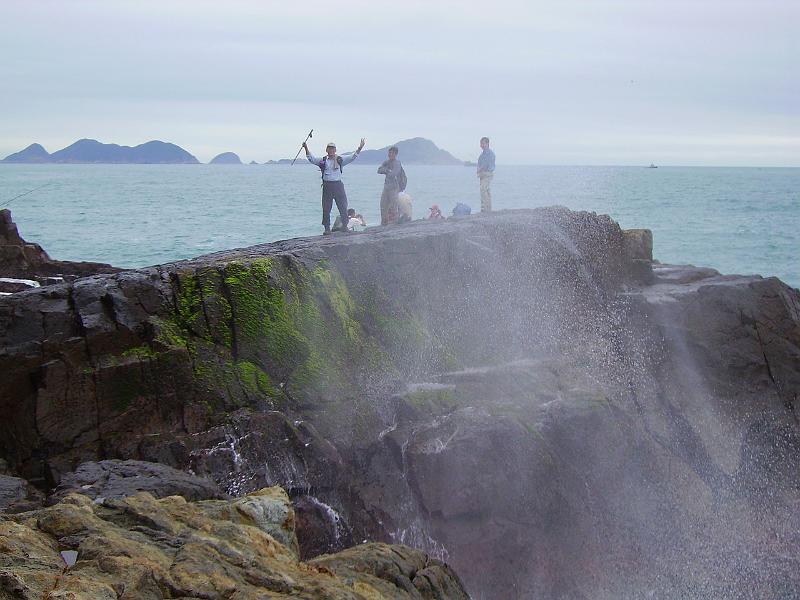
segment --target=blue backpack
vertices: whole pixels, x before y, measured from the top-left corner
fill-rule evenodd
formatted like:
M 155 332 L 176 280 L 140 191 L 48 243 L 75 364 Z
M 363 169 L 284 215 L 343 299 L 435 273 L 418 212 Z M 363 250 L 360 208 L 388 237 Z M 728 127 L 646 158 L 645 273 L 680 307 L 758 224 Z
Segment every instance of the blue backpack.
M 471 214 L 471 207 L 463 203 L 457 203 L 452 212 L 453 216 L 465 216 Z

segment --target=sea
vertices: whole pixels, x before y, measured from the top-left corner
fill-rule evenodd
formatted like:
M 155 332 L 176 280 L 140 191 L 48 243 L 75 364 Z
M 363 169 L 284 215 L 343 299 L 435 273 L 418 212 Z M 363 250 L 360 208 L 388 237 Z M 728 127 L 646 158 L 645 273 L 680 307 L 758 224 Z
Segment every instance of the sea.
M 320 178 L 317 167 L 301 161 L 293 165 L 0 165 L 0 208 L 9 207 L 24 239 L 40 244 L 54 259 L 107 262 L 120 267 L 140 267 L 185 259 L 220 250 L 321 233 Z M 800 168 L 761 168 L 581 166 L 498 166 L 492 186 L 494 210 L 560 205 L 612 216 L 623 228 L 651 228 L 654 238 L 654 257 L 664 263 L 708 266 L 727 274 L 758 274 L 777 277 L 793 287 L 800 287 Z M 478 183 L 473 167 L 407 165 L 408 192 L 413 198 L 414 218 L 424 218 L 433 202 L 439 204 L 447 215 L 458 201 L 480 210 Z M 379 202 L 383 177 L 376 173 L 376 166 L 352 164 L 344 169 L 349 205 L 365 216 L 368 225 L 379 223 Z M 11 198 L 35 190 L 15 200 Z

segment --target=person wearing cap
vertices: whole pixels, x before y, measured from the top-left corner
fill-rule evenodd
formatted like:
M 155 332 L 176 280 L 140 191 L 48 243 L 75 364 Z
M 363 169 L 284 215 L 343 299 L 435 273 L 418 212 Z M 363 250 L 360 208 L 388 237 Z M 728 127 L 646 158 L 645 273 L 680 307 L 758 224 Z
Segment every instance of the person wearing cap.
M 332 142 L 326 146 L 326 156 L 319 160 L 311 154 L 306 143 L 302 143 L 309 163 L 317 165 L 322 174 L 322 224 L 324 228 L 323 236 L 331 233 L 330 224 L 330 214 L 334 200 L 338 209 L 342 224 L 340 228 L 343 232 L 347 230 L 348 216 L 347 212 L 348 202 L 342 178 L 342 170 L 344 166 L 354 161 L 366 143 L 363 137 L 356 151 L 348 156 L 342 157 L 336 153 L 336 145 Z
M 482 152 L 478 159 L 477 166 L 477 173 L 480 183 L 481 212 L 487 212 L 491 211 L 491 194 L 490 187 L 495 169 L 495 154 L 489 147 L 489 137 L 482 137 L 480 141 L 480 145 Z
M 430 213 L 427 220 L 444 220 L 445 218 L 438 204 L 433 204 L 429 209 Z

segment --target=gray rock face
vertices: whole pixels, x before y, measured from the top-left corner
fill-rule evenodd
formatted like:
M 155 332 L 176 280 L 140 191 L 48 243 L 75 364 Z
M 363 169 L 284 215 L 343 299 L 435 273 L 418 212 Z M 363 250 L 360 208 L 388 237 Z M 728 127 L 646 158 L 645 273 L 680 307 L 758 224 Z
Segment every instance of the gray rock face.
M 0 513 L 5 512 L 15 513 L 34 509 L 40 507 L 42 503 L 42 495 L 26 481 L 20 478 L 2 474 L 0 474 Z
M 607 217 L 552 208 L 370 230 L 361 234 L 290 240 L 152 268 L 84 279 L 0 300 L 0 453 L 19 474 L 44 487 L 54 486 L 81 463 L 113 458 L 155 461 L 213 479 L 226 492 L 237 496 L 278 483 L 288 490 L 297 512 L 300 556 L 307 557 L 368 539 L 418 546 L 454 566 L 475 598 L 757 598 L 798 596 L 800 427 L 795 407 L 800 389 L 800 294 L 773 278 L 723 276 L 712 270 L 652 264 L 652 241 L 647 231 L 624 232 Z
M 132 496 L 140 492 L 147 492 L 156 498 L 179 495 L 191 501 L 215 499 L 221 499 L 227 497 L 213 481 L 192 475 L 161 464 L 132 460 L 103 460 L 105 461 L 83 463 L 75 472 L 66 474 L 61 480 L 48 502 L 53 503 L 60 501 L 71 493 L 79 493 L 94 499 L 110 499 Z
M 12 477 L 4 475 L 0 475 L 0 511 L 3 511 L 18 501 L 24 500 L 27 494 L 26 491 L 27 484 L 24 480 L 16 477 Z

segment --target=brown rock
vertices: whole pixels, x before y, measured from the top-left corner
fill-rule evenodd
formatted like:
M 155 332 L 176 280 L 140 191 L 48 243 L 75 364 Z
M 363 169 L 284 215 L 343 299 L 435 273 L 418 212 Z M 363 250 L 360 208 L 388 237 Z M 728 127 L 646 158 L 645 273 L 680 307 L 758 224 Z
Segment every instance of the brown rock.
M 211 500 L 189 503 L 179 496 L 158 500 L 147 493 L 97 504 L 83 495 L 69 495 L 57 505 L 0 520 L 0 593 L 3 597 L 40 598 L 48 594 L 77 599 L 119 599 L 204 598 L 209 600 L 271 598 L 295 598 L 340 600 L 458 599 L 467 597 L 457 577 L 444 565 L 413 549 L 371 544 L 354 549 L 341 562 L 330 556 L 313 563 L 301 563 L 297 558 L 291 505 L 284 491 L 273 487 L 231 502 Z M 58 553 L 64 549 L 78 550 L 77 564 L 62 573 L 64 565 Z M 279 542 L 273 534 L 290 543 L 289 547 Z

